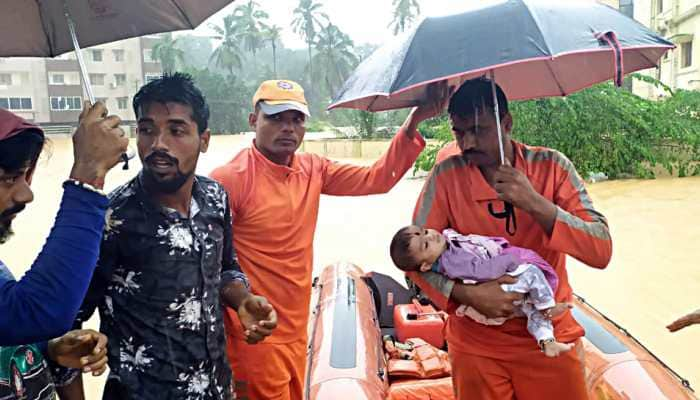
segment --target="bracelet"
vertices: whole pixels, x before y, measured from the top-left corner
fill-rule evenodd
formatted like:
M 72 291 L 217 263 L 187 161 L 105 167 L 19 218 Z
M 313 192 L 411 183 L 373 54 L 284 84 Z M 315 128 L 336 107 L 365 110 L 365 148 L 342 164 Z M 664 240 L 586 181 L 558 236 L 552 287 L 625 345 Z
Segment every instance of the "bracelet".
M 555 342 L 555 339 L 553 338 L 548 338 L 550 339 L 540 340 L 538 343 L 539 346 L 541 351 L 544 352 L 546 343 L 547 344 L 550 344 Z
M 64 183 L 64 187 L 67 185 L 73 185 L 81 188 L 98 194 L 103 196 L 107 196 L 103 190 L 96 188 L 90 184 L 73 179 L 67 179 Z

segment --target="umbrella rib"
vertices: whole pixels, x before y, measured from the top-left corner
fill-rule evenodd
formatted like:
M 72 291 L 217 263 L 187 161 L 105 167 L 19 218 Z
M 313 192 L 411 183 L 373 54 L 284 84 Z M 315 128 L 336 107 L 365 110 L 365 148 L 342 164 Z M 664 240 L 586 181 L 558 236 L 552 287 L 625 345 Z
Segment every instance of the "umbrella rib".
M 56 55 L 54 51 L 54 47 L 49 34 L 48 35 L 48 30 L 45 22 L 43 10 L 40 4 L 39 0 L 35 1 L 37 7 L 44 34 L 49 48 L 49 53 L 51 57 L 55 57 Z
M 557 85 L 561 94 L 561 96 L 566 96 L 566 94 L 557 77 L 551 65 L 550 66 L 550 61 L 553 61 L 553 59 L 550 60 L 545 62 L 552 76 L 554 81 Z
M 548 56 L 553 57 L 554 55 L 550 45 L 540 27 L 538 19 L 536 15 L 530 7 L 525 0 L 519 0 L 527 10 L 529 15 L 532 19 L 536 28 L 542 39 L 542 41 L 546 47 L 546 51 Z
M 197 27 L 195 26 L 194 26 L 189 18 L 178 3 L 177 0 L 171 0 L 172 4 L 177 8 L 181 15 L 190 27 L 190 29 L 194 29 Z
M 411 42 L 408 47 L 402 56 L 401 67 L 394 78 L 388 90 L 389 94 L 393 93 L 397 89 L 395 88 L 396 82 L 396 78 L 400 77 L 403 70 L 405 66 L 404 62 L 409 53 L 413 47 L 414 43 L 413 38 L 417 35 L 418 31 L 422 28 L 425 23 L 424 19 L 415 30 L 410 38 L 407 39 Z

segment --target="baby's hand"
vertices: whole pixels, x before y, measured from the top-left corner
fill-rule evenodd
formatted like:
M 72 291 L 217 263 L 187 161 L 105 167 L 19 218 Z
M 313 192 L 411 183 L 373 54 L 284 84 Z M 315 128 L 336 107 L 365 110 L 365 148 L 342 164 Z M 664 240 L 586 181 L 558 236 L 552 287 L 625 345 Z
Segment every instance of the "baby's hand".
M 546 319 L 552 319 L 560 315 L 573 308 L 573 305 L 570 303 L 557 303 L 554 307 L 541 311 L 543 315 Z
M 557 357 L 561 354 L 565 353 L 569 351 L 574 347 L 574 343 L 562 343 L 555 340 L 549 339 L 551 340 L 545 341 L 542 345 L 542 350 L 547 357 Z

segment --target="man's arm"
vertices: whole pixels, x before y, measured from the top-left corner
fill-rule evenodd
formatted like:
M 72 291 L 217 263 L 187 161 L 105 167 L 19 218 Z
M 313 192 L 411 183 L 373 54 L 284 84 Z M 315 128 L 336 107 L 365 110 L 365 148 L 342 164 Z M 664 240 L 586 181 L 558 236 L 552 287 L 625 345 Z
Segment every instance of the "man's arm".
M 108 200 L 107 197 L 73 185 L 65 185 L 63 199 L 55 223 L 44 247 L 28 272 L 19 281 L 9 280 L 0 283 L 0 345 L 16 345 L 39 342 L 60 336 L 69 330 L 87 289 L 98 256 L 99 244 L 104 224 L 104 218 Z
M 396 184 L 411 167 L 425 146 L 425 142 L 417 129 L 420 123 L 442 113 L 454 89 L 442 84 L 431 84 L 428 89 L 430 101 L 413 109 L 393 139 L 389 148 L 385 154 L 370 167 L 364 167 L 332 162 L 326 159 L 324 182 L 322 193 L 332 195 L 355 196 L 386 193 Z
M 593 267 L 605 268 L 609 262 L 612 254 L 612 241 L 605 217 L 594 208 L 583 182 L 571 162 L 559 152 L 551 151 L 552 163 L 550 168 L 555 168 L 554 173 L 556 184 L 553 202 L 535 191 L 528 179 L 522 172 L 510 166 L 501 165 L 495 175 L 496 183 L 494 187 L 502 200 L 511 202 L 514 206 L 523 210 L 535 218 L 548 236 L 549 240 L 546 244 L 548 248 L 568 254 Z
M 232 239 L 232 218 L 227 195 L 225 200 L 226 208 L 224 215 L 224 226 L 222 262 L 222 280 L 220 294 L 223 304 L 234 309 L 238 313 L 239 319 L 245 330 L 246 340 L 250 343 L 257 343 L 271 334 L 277 323 L 277 317 L 274 309 L 264 297 L 254 295 L 249 291 L 250 287 L 247 277 L 242 271 L 238 262 Z

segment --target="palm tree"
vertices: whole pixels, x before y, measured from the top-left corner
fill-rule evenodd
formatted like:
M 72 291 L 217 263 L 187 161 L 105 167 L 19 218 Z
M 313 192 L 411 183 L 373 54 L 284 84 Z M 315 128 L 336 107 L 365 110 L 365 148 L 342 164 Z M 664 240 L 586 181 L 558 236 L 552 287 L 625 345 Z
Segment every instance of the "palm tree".
M 179 48 L 179 39 L 174 39 L 171 33 L 160 36 L 162 37 L 154 44 L 152 51 L 152 58 L 159 60 L 162 66 L 163 72 L 172 72 L 180 66 L 184 66 L 184 51 Z
M 233 14 L 235 23 L 241 27 L 240 32 L 240 37 L 246 50 L 252 53 L 254 58 L 258 50 L 263 46 L 264 38 L 262 31 L 264 25 L 262 21 L 270 17 L 266 12 L 259 9 L 260 5 L 253 0 L 249 0 L 248 2 L 235 8 Z
M 389 26 L 394 26 L 394 35 L 405 31 L 414 21 L 420 14 L 420 8 L 418 0 L 393 0 L 392 4 L 394 8 L 393 19 Z
M 357 57 L 353 52 L 353 42 L 348 35 L 342 32 L 338 27 L 329 22 L 318 34 L 315 44 L 316 54 L 312 60 L 312 64 L 319 66 L 319 73 L 323 82 L 331 95 L 335 94 L 337 89 L 346 79 L 359 62 Z
M 309 65 L 308 66 L 310 82 L 314 82 L 312 71 L 312 46 L 314 43 L 318 29 L 322 24 L 321 17 L 326 21 L 330 20 L 326 14 L 320 11 L 322 5 L 311 0 L 300 0 L 299 4 L 292 13 L 296 16 L 292 22 L 293 31 L 301 36 L 307 44 L 308 48 Z
M 219 26 L 212 24 L 209 25 L 210 29 L 214 30 L 215 34 L 212 38 L 222 41 L 220 45 L 215 49 L 210 58 L 209 63 L 213 62 L 215 66 L 228 70 L 230 75 L 233 75 L 233 69 L 242 67 L 242 61 L 240 55 L 241 51 L 238 45 L 240 34 L 239 30 L 240 26 L 235 23 L 235 16 L 229 15 L 223 19 L 223 26 Z
M 280 40 L 282 29 L 279 25 L 266 26 L 265 24 L 263 30 L 264 40 L 269 41 L 272 49 L 273 61 L 273 71 L 275 79 L 277 78 L 277 57 L 276 52 L 277 48 L 277 44 Z

